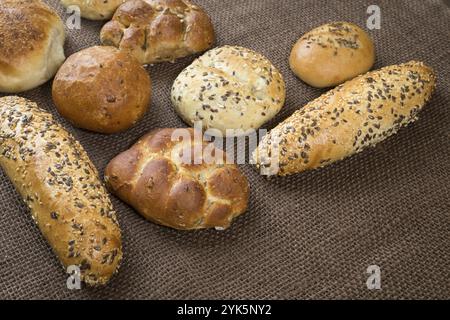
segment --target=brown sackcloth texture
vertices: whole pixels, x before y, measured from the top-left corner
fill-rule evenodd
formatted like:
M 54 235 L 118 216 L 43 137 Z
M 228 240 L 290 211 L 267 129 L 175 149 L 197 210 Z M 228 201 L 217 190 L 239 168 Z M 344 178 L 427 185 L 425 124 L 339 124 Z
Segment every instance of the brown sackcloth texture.
M 377 4 L 381 9 L 381 30 L 368 31 L 375 41 L 377 53 L 376 68 L 413 59 L 422 60 L 434 68 L 438 77 L 437 89 L 431 101 L 423 110 L 418 121 L 374 148 L 323 169 L 284 178 L 264 179 L 249 165 L 241 166 L 251 183 L 251 196 L 248 212 L 236 220 L 230 229 L 224 232 L 212 230 L 189 232 L 176 231 L 147 222 L 127 205 L 112 196 L 123 231 L 124 260 L 119 272 L 106 287 L 69 291 L 66 287 L 67 276 L 4 173 L 0 173 L 0 299 L 28 298 L 89 299 L 95 298 L 138 299 L 268 298 L 289 299 L 320 298 L 450 298 L 450 95 L 450 10 L 441 0 L 392 1 L 362 0 L 349 1 L 295 0 L 197 0 L 211 15 L 218 37 L 218 45 L 233 44 L 247 47 L 263 53 L 280 69 L 287 83 L 287 99 L 285 107 L 265 128 L 270 128 L 325 91 L 312 88 L 295 78 L 287 65 L 290 48 L 303 33 L 323 23 L 340 20 L 354 22 L 365 28 L 368 5 Z M 103 172 L 107 162 L 153 128 L 186 126 L 174 112 L 169 97 L 172 81 L 195 57 L 188 57 L 173 64 L 165 63 L 149 67 L 153 83 L 153 99 L 150 111 L 137 126 L 122 134 L 102 135 L 75 129 L 57 116 L 80 141 L 99 170 Z M 81 31 L 67 30 L 66 55 L 97 43 L 102 22 L 82 20 Z M 44 108 L 57 115 L 51 99 L 50 83 L 20 95 L 36 101 Z M 369 291 L 366 286 L 366 267 L 376 264 L 381 268 L 381 290 Z M 50 0 L 50 4 L 58 10 L 64 20 L 68 17 L 58 0 Z

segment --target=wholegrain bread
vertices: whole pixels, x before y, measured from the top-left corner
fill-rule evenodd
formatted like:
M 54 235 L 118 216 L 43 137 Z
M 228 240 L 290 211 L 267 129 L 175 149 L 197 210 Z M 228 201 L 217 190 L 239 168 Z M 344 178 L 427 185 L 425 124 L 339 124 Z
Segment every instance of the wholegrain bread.
M 262 55 L 252 50 L 237 46 L 223 46 L 208 51 L 180 73 L 174 82 L 171 93 L 172 102 L 177 112 L 185 122 L 192 126 L 198 121 L 202 123 L 203 129 L 219 129 L 223 135 L 230 136 L 243 134 L 251 130 L 255 130 L 274 117 L 283 107 L 285 99 L 285 83 L 281 74 L 273 64 Z
M 211 20 L 205 11 L 200 7 L 187 0 L 130 0 L 119 6 L 112 19 L 103 26 L 100 36 L 102 44 L 114 46 L 129 52 L 144 64 L 151 64 L 166 61 L 173 61 L 178 58 L 205 51 L 212 46 L 215 41 L 214 29 Z
M 122 256 L 120 229 L 110 200 L 98 176 L 98 172 L 79 143 L 53 119 L 51 115 L 32 102 L 23 98 L 9 96 L 0 98 L 0 165 L 12 182 L 30 210 L 32 217 L 64 266 L 76 265 L 80 268 L 82 280 L 91 285 L 105 284 L 118 269 Z
M 0 92 L 22 92 L 37 87 L 52 78 L 65 58 L 63 46 L 65 38 L 64 26 L 60 18 L 55 11 L 39 0 L 1 0 L 0 6 Z
M 234 164 L 227 164 L 224 152 L 203 140 L 203 134 L 190 128 L 177 129 L 157 129 L 144 136 L 133 146 L 113 159 L 108 165 L 105 172 L 105 178 L 107 185 L 112 192 L 124 201 L 132 206 L 147 219 L 156 223 L 177 229 L 188 230 L 206 228 L 213 228 L 224 229 L 229 227 L 233 219 L 246 211 L 249 195 L 249 188 L 247 179 Z
M 400 128 L 416 120 L 418 113 L 429 99 L 435 87 L 435 76 L 432 70 L 421 62 L 412 61 L 404 64 L 390 66 L 365 74 L 345 83 L 326 93 L 297 111 L 292 115 L 269 132 L 262 140 L 252 156 L 258 167 L 270 167 L 276 169 L 270 174 L 287 175 L 324 166 L 354 154 L 376 144 L 397 132 Z M 277 162 L 277 167 L 271 159 Z
M 301 37 L 293 47 L 290 56 L 289 63 L 292 70 L 298 77 L 308 84 L 315 87 L 328 87 L 337 85 L 342 83 L 368 71 L 373 66 L 375 59 L 375 48 L 372 40 L 368 34 L 358 26 L 352 23 L 346 22 L 333 22 L 318 27 L 310 31 Z

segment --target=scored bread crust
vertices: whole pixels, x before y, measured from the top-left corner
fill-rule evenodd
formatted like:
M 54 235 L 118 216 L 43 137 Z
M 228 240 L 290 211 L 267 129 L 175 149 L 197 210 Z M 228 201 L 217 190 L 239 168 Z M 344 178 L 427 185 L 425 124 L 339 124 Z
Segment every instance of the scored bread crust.
M 270 167 L 270 157 L 279 163 L 279 171 L 272 174 L 284 175 L 293 174 L 306 170 L 321 167 L 361 151 L 368 146 L 372 146 L 395 133 L 402 127 L 416 120 L 417 114 L 429 99 L 435 87 L 436 80 L 432 69 L 420 62 L 412 61 L 404 64 L 388 66 L 381 69 L 367 73 L 345 83 L 329 91 L 300 109 L 269 132 L 262 140 L 252 156 L 258 167 Z
M 40 85 L 51 78 L 65 59 L 63 46 L 65 38 L 64 26 L 60 18 L 55 11 L 39 0 L 1 0 L 0 6 L 0 92 L 19 92 L 31 89 Z
M 115 212 L 108 195 L 98 176 L 98 172 L 77 140 L 53 119 L 51 115 L 29 100 L 14 96 L 0 97 L 0 165 L 14 185 L 31 211 L 32 217 L 64 266 L 77 265 L 81 271 L 81 279 L 90 285 L 105 284 L 118 269 L 122 256 L 121 235 Z
M 175 129 L 167 128 L 153 130 L 142 138 L 128 150 L 115 157 L 108 165 L 105 171 L 105 180 L 109 189 L 121 199 L 132 206 L 147 219 L 156 223 L 177 229 L 188 230 L 214 227 L 223 229 L 229 227 L 232 220 L 246 211 L 249 195 L 249 188 L 247 179 L 234 164 L 226 164 L 224 152 L 203 141 L 203 134 L 198 130 L 199 137 L 195 138 L 194 129 L 180 129 L 185 139 L 179 139 Z M 183 156 L 190 153 L 189 158 L 183 160 Z M 212 155 L 210 161 L 205 155 Z M 221 163 L 214 163 L 214 159 Z
M 211 50 L 201 56 L 179 74 L 172 87 L 171 96 L 172 102 L 177 112 L 185 122 L 192 126 L 197 121 L 201 121 L 204 129 L 214 128 L 229 136 L 242 134 L 251 129 L 257 129 L 276 115 L 284 105 L 285 99 L 285 83 L 281 74 L 269 60 L 260 54 L 252 50 L 237 46 L 223 46 Z
M 103 20 L 111 18 L 115 11 L 119 5 L 127 0 L 60 0 L 63 5 L 67 8 L 74 5 L 79 7 L 81 16 L 84 18 L 92 20 Z
M 112 19 L 103 26 L 100 36 L 102 45 L 111 45 L 130 52 L 143 64 L 149 64 L 166 61 L 170 61 L 196 53 L 204 51 L 211 47 L 215 41 L 214 29 L 210 19 L 206 12 L 200 7 L 187 0 L 130 0 L 118 7 Z

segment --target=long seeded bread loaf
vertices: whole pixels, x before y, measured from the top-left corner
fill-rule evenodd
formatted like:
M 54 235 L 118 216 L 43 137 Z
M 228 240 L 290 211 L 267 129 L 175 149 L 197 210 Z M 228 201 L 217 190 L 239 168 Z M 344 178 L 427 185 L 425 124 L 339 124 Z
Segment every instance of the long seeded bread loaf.
M 117 270 L 122 257 L 120 229 L 112 205 L 104 187 L 99 179 L 97 171 L 79 142 L 54 120 L 49 113 L 41 109 L 34 103 L 23 98 L 10 96 L 0 98 L 0 165 L 12 182 L 30 209 L 34 220 L 64 266 L 74 265 L 80 267 L 81 279 L 92 285 L 106 283 Z
M 417 114 L 429 99 L 435 87 L 435 76 L 432 70 L 420 62 L 412 61 L 404 64 L 388 66 L 379 70 L 367 73 L 345 83 L 324 94 L 297 111 L 291 116 L 274 128 L 264 137 L 252 156 L 258 167 L 271 168 L 267 174 L 288 175 L 324 166 L 359 152 L 365 148 L 374 145 L 395 133 L 402 127 L 416 120 Z M 274 166 L 272 161 L 277 161 L 278 166 Z

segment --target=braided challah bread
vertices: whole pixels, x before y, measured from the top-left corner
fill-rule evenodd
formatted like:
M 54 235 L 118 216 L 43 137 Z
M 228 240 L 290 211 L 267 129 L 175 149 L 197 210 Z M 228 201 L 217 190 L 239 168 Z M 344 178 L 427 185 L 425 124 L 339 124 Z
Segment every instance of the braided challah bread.
M 211 47 L 215 40 L 213 26 L 209 17 L 203 9 L 186 0 L 130 0 L 121 5 L 117 10 L 111 20 L 103 26 L 100 37 L 102 44 L 115 46 L 123 50 L 129 51 L 143 64 L 174 60 L 192 54 L 204 51 Z
M 107 185 L 111 191 L 124 201 L 132 206 L 146 218 L 153 222 L 173 228 L 186 230 L 215 227 L 222 229 L 227 228 L 234 218 L 246 211 L 249 194 L 249 188 L 247 179 L 234 164 L 225 164 L 225 153 L 219 149 L 215 148 L 213 143 L 207 143 L 202 138 L 202 132 L 191 129 L 156 129 L 144 136 L 130 149 L 120 154 L 109 163 L 106 169 L 105 178 Z

